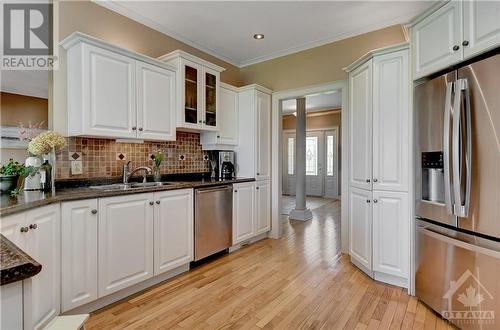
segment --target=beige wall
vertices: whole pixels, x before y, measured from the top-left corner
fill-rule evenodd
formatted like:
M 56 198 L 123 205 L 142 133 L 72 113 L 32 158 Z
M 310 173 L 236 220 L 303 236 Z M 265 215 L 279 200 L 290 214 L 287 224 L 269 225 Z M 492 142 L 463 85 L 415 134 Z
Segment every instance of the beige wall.
M 0 92 L 0 124 L 3 126 L 19 126 L 20 123 L 28 124 L 30 121 L 34 123 L 43 122 L 43 127 L 46 128 L 48 121 L 48 100 L 46 99 L 27 96 L 9 93 Z
M 306 121 L 306 129 L 320 129 L 331 128 L 336 126 L 341 127 L 341 112 L 336 112 L 332 113 L 328 112 L 320 115 L 318 113 L 312 114 L 308 114 Z M 293 115 L 284 115 L 282 123 L 283 123 L 283 129 L 286 130 L 295 129 L 296 121 L 296 117 Z
M 371 32 L 297 53 L 248 66 L 240 69 L 240 78 L 244 84 L 256 83 L 276 91 L 313 85 L 346 79 L 347 75 L 342 69 L 372 49 L 379 48 L 398 43 L 405 42 L 403 31 L 401 25 L 394 26 Z
M 153 57 L 158 57 L 175 50 L 180 49 L 199 57 L 221 66 L 226 69 L 221 75 L 221 81 L 240 87 L 239 72 L 238 68 L 192 47 L 164 34 L 98 5 L 90 1 L 59 1 L 59 38 L 61 40 L 72 33 L 78 31 L 104 40 L 115 45 L 128 49 Z

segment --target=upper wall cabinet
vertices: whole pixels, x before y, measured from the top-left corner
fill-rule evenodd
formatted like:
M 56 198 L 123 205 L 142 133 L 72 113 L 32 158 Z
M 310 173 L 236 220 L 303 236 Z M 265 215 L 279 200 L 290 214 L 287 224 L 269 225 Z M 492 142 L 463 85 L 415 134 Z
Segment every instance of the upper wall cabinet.
M 225 71 L 223 68 L 182 51 L 178 50 L 162 56 L 158 59 L 178 67 L 179 73 L 177 80 L 177 94 L 178 98 L 177 109 L 177 127 L 202 131 L 218 131 L 220 119 L 219 113 L 220 105 L 220 72 Z
M 449 1 L 433 13 L 417 22 L 412 28 L 413 66 L 413 78 L 417 79 L 436 72 L 473 56 L 484 52 L 500 45 L 500 3 L 496 1 Z
M 73 34 L 63 41 L 62 45 L 67 51 L 67 99 L 68 103 L 67 128 L 69 136 L 87 136 L 113 138 L 133 138 L 163 141 L 175 140 L 175 110 L 176 99 L 175 90 L 176 70 L 173 66 L 127 50 L 119 48 L 77 32 Z
M 220 94 L 220 100 L 219 119 L 218 124 L 219 128 L 219 132 L 201 132 L 201 143 L 204 150 L 231 149 L 238 144 L 238 90 L 237 88 L 227 84 L 221 83 Z

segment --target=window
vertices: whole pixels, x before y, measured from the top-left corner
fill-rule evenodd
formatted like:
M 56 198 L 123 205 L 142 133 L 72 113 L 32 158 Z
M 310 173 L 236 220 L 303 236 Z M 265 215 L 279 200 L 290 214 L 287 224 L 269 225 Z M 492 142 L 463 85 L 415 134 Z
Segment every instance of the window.
M 288 175 L 293 175 L 294 173 L 294 168 L 295 162 L 294 158 L 295 148 L 295 139 L 292 137 L 288 137 L 287 144 L 288 142 Z
M 310 137 L 306 137 L 306 175 L 318 175 L 318 137 L 316 136 L 312 136 Z
M 334 136 L 332 135 L 328 135 L 327 138 L 327 155 L 326 159 L 327 163 L 327 171 L 326 175 L 329 176 L 334 176 Z

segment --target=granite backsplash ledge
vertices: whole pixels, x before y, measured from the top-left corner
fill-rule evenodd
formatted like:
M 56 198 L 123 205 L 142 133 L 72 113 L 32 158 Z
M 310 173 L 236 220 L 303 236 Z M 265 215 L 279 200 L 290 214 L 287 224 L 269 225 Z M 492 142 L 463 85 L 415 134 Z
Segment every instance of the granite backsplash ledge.
M 67 146 L 56 153 L 55 179 L 74 179 L 79 178 L 83 179 L 99 177 L 114 177 L 121 176 L 123 164 L 132 160 L 131 168 L 143 165 L 153 167 L 154 161 L 149 157 L 158 150 L 164 151 L 165 157 L 160 168 L 161 174 L 200 172 L 209 171 L 208 152 L 202 150 L 199 133 L 177 132 L 176 141 L 166 142 L 119 143 L 114 140 L 106 139 L 74 137 L 67 138 Z M 71 161 L 76 160 L 82 161 L 82 174 L 75 175 L 71 173 Z

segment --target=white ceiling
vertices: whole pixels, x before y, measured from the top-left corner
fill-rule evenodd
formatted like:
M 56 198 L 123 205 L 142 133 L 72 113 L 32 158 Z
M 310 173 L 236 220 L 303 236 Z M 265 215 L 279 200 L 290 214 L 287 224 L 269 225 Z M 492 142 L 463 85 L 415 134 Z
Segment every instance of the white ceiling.
M 241 67 L 299 51 L 378 29 L 400 23 L 406 23 L 432 5 L 437 1 L 312 1 L 136 1 L 115 0 L 111 1 L 94 0 L 99 4 L 184 42 L 228 62 Z M 265 33 L 265 38 L 261 40 L 253 40 L 254 33 Z
M 1 85 L 0 90 L 6 92 L 48 99 L 48 89 L 49 85 L 48 78 L 48 71 L 44 70 L 2 70 L 0 76 Z
M 329 93 L 306 96 L 306 112 L 315 112 L 320 111 L 341 108 L 341 92 L 337 91 Z M 295 98 L 290 100 L 286 100 L 282 102 L 282 113 L 294 113 L 296 110 L 296 102 Z

